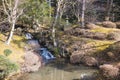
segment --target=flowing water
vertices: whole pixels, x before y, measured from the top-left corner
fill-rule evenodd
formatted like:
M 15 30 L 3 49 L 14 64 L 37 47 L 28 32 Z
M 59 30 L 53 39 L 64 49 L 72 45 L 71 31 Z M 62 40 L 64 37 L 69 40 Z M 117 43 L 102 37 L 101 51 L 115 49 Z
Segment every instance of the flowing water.
M 17 80 L 81 80 L 79 79 L 85 75 L 91 75 L 96 72 L 97 72 L 97 69 L 92 68 L 83 66 L 84 65 L 72 65 L 63 61 L 58 61 L 56 60 L 46 65 L 39 69 L 39 71 L 33 73 L 29 73 L 24 75 Z

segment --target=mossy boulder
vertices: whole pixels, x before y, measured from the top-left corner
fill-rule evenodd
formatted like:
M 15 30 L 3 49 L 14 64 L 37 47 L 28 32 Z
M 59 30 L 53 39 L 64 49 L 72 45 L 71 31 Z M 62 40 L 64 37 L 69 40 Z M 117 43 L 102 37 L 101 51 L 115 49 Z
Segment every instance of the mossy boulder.
M 42 57 L 37 53 L 33 51 L 27 51 L 24 57 L 24 62 L 22 66 L 21 67 L 21 72 L 33 72 L 38 71 L 39 67 L 40 68 L 42 64 Z
M 99 27 L 99 26 L 92 23 L 87 23 L 85 27 L 88 29 L 93 29 Z
M 107 36 L 107 39 L 110 40 L 120 41 L 120 31 L 112 31 L 114 32 L 110 32 Z
M 108 28 L 116 28 L 116 24 L 114 22 L 108 21 L 104 21 L 103 23 L 102 21 L 102 26 Z
M 95 57 L 87 56 L 84 52 L 80 51 L 82 52 L 77 51 L 73 53 L 74 54 L 70 56 L 70 62 L 74 64 L 77 63 L 82 63 L 88 66 L 97 66 L 98 62 L 97 59 L 93 58 Z
M 82 52 L 76 51 L 73 53 L 72 54 L 70 57 L 70 62 L 73 63 L 79 63 L 83 62 L 83 58 L 85 55 L 85 53 L 81 51 Z
M 106 80 L 109 80 L 107 79 L 111 80 L 120 80 L 118 78 L 120 75 L 119 76 L 120 72 L 119 74 L 119 68 L 116 67 L 116 66 L 109 64 L 103 64 L 105 65 L 101 65 L 100 68 L 99 66 L 101 74 L 106 78 Z
M 83 63 L 88 66 L 98 66 L 98 60 L 96 58 L 89 56 L 84 56 L 83 59 L 82 63 Z

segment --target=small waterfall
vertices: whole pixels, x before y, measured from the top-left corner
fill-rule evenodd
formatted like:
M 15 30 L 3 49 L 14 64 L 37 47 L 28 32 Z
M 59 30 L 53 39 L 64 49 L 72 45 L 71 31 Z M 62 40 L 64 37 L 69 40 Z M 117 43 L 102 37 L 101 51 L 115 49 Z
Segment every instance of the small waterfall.
M 25 35 L 26 39 L 32 39 L 33 37 L 30 33 L 26 33 Z
M 28 38 L 27 44 L 32 48 L 30 49 L 35 50 L 40 54 L 38 55 L 42 56 L 44 64 L 45 63 L 47 63 L 56 58 L 51 54 L 52 53 L 48 51 L 47 48 L 41 48 L 39 43 L 38 40 L 33 39 L 33 37 L 30 33 L 26 33 L 25 35 L 27 40 Z
M 47 63 L 52 60 L 56 58 L 51 54 L 52 53 L 48 51 L 47 48 L 40 48 L 40 54 L 42 57 L 44 62 Z

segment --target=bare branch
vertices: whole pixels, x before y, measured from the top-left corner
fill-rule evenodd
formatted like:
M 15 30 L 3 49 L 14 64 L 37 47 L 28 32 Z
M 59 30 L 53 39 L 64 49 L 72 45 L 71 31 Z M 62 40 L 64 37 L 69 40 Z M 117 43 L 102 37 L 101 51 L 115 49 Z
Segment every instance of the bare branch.
M 6 7 L 5 4 L 5 0 L 2 0 L 2 4 L 5 12 L 8 16 L 10 16 L 9 12 L 8 12 Z
M 21 16 L 23 14 L 23 10 L 25 9 L 22 9 L 19 14 L 18 14 L 16 18 L 18 19 L 20 15 Z
M 5 3 L 8 7 L 9 9 L 9 5 L 7 0 L 4 0 Z

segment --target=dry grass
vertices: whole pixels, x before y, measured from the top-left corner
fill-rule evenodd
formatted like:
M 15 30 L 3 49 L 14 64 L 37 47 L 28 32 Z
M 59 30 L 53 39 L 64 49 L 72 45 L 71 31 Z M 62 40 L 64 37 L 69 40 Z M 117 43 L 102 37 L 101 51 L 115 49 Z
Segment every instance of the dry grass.
M 90 31 L 95 32 L 99 32 L 108 34 L 108 33 L 116 31 L 120 31 L 119 29 L 111 28 L 98 27 L 93 29 Z
M 13 61 L 16 62 L 23 62 L 22 56 L 23 56 L 25 52 L 24 52 L 23 48 L 25 45 L 24 37 L 19 37 L 21 36 L 14 35 L 13 40 L 12 40 L 10 45 L 5 44 L 6 37 L 2 34 L 0 34 L 0 48 L 1 46 L 0 51 L 0 55 L 4 55 L 4 50 L 7 49 L 11 50 L 12 52 L 13 53 L 9 55 L 8 58 Z

